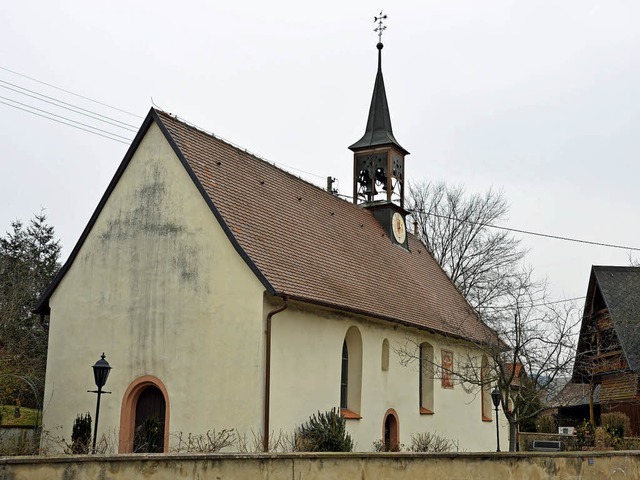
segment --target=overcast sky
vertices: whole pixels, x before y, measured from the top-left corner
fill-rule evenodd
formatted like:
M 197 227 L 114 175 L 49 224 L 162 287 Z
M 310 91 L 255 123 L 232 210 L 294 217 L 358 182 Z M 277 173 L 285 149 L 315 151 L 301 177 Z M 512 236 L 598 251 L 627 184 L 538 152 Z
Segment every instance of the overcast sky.
M 408 151 L 406 174 L 410 180 L 438 180 L 464 185 L 471 193 L 501 188 L 511 205 L 508 227 L 640 248 L 639 196 L 640 112 L 640 1 L 396 1 L 383 6 L 361 1 L 325 2 L 109 1 L 1 1 L 0 6 L 0 161 L 0 231 L 6 231 L 12 219 L 27 219 L 44 207 L 62 242 L 67 258 L 129 146 L 66 126 L 3 104 L 19 102 L 132 139 L 134 132 L 86 118 L 24 95 L 27 89 L 115 119 L 139 127 L 153 100 L 158 106 L 323 186 L 327 175 L 338 177 L 340 193 L 351 194 L 352 154 L 346 147 L 360 138 L 364 130 L 376 69 L 376 55 L 373 17 L 382 6 L 389 17 L 384 37 L 383 69 L 395 136 Z M 531 249 L 528 260 L 540 277 L 548 277 L 556 298 L 584 296 L 591 264 L 628 264 L 629 251 L 522 236 L 523 245 Z M 114 110 L 9 72 L 5 68 L 135 114 Z

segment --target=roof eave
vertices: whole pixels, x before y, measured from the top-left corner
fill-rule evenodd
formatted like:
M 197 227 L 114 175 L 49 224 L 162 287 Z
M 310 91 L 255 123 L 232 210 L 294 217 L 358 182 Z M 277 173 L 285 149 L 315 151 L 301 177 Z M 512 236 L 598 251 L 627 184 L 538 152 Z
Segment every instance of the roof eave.
M 489 345 L 489 343 L 478 339 L 472 339 L 462 334 L 457 334 L 420 325 L 412 322 L 389 316 L 378 314 L 372 312 L 343 305 L 324 301 L 298 295 L 293 295 L 281 291 L 271 294 L 275 296 L 285 296 L 289 299 L 345 312 L 368 317 L 393 323 L 443 336 L 456 339 L 476 342 L 480 345 Z M 499 344 L 501 347 L 506 344 L 499 338 Z

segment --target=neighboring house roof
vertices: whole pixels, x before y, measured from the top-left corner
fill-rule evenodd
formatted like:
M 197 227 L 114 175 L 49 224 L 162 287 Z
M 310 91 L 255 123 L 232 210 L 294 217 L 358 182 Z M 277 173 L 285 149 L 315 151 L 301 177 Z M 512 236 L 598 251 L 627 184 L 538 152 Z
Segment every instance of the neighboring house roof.
M 634 371 L 640 371 L 640 267 L 622 266 L 592 266 L 585 305 L 577 354 L 578 358 L 591 355 L 586 346 L 586 337 L 589 333 L 588 329 L 592 321 L 594 299 L 599 291 L 610 316 L 616 334 L 630 368 Z M 584 362 L 577 361 L 575 366 L 573 378 L 575 382 L 584 381 L 588 376 Z
M 614 328 L 630 367 L 634 371 L 640 370 L 640 267 L 610 266 L 593 266 L 592 271 L 596 279 L 612 320 Z
M 567 383 L 555 396 L 546 402 L 546 406 L 555 408 L 564 407 L 572 407 L 584 405 L 589 405 L 590 388 L 590 384 L 574 383 Z M 594 387 L 594 404 L 600 404 L 600 386 L 599 384 Z
M 479 320 L 463 297 L 417 237 L 409 235 L 408 250 L 393 244 L 370 211 L 339 198 L 267 162 L 158 110 L 152 109 L 73 252 L 35 308 L 38 313 L 48 313 L 48 300 L 74 259 L 103 206 L 151 123 L 157 123 L 236 249 L 263 284 L 269 293 L 383 319 L 452 336 L 483 342 L 496 342 L 495 333 Z
M 507 374 L 511 374 L 513 371 L 514 377 L 514 378 L 518 378 L 524 375 L 525 373 L 522 363 L 518 362 L 514 364 L 510 362 L 505 364 L 505 367 Z

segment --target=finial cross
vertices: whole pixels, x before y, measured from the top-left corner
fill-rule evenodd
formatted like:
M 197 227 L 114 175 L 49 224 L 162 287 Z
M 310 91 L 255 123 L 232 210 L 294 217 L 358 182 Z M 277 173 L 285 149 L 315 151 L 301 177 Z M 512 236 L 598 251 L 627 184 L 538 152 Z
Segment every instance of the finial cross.
M 383 24 L 383 20 L 387 19 L 387 15 L 383 13 L 382 9 L 379 14 L 379 16 L 374 16 L 374 24 L 376 21 L 378 25 L 374 30 L 374 32 L 377 32 L 379 39 L 380 44 L 381 42 L 381 38 L 384 31 L 387 27 Z

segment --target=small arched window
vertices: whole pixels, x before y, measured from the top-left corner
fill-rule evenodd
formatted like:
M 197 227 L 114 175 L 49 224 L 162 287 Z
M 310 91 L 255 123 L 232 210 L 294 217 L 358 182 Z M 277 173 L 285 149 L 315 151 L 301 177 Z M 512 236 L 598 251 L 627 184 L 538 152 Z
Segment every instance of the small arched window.
M 357 327 L 351 326 L 347 332 L 344 339 L 342 349 L 340 396 L 340 405 L 343 416 L 347 418 L 360 418 L 362 379 L 362 342 L 361 335 Z
M 434 350 L 432 345 L 426 342 L 422 342 L 419 347 L 419 405 L 421 414 L 433 414 L 434 410 Z
M 389 367 L 389 343 L 387 339 L 385 338 L 382 343 L 381 363 L 381 367 L 382 371 L 388 371 Z

